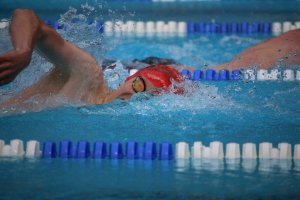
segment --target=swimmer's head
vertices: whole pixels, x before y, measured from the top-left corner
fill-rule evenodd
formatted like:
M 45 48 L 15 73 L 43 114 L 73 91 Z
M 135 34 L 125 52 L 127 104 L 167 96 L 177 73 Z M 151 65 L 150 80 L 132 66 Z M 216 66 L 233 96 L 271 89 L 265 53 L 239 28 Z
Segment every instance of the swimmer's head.
M 132 88 L 136 93 L 136 91 L 140 92 L 149 91 L 155 91 L 156 94 L 158 90 L 162 89 L 165 91 L 169 91 L 169 88 L 172 83 L 172 79 L 173 80 L 177 82 L 181 82 L 182 78 L 179 72 L 175 69 L 169 66 L 163 65 L 153 65 L 140 70 L 131 76 L 128 77 L 125 82 L 132 80 L 134 80 L 132 83 Z
M 171 67 L 164 65 L 153 65 L 140 70 L 126 79 L 124 84 L 122 85 L 109 96 L 108 101 L 112 101 L 116 98 L 124 99 L 128 99 L 136 93 L 141 92 L 147 92 L 154 95 L 161 94 L 162 90 L 169 92 L 172 81 L 178 82 L 182 82 L 182 78 L 179 72 L 175 69 Z M 174 86 L 172 92 L 176 94 L 183 94 L 183 88 Z

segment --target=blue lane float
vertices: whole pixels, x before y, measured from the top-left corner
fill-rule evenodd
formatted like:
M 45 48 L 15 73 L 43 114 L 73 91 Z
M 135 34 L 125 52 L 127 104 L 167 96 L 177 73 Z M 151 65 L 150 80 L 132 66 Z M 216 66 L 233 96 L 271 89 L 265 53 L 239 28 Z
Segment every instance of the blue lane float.
M 206 69 L 206 74 L 205 79 L 208 80 L 215 80 L 216 75 L 216 71 L 211 69 L 207 70 Z
M 133 141 L 130 141 L 126 143 L 126 155 L 127 159 L 138 159 L 139 157 L 138 147 L 138 143 Z
M 205 31 L 205 23 L 203 22 L 198 22 L 197 24 L 197 28 L 196 29 L 198 33 L 204 33 Z
M 223 33 L 223 34 L 228 33 L 228 24 L 224 22 L 222 22 L 220 26 L 220 32 Z
M 77 151 L 76 158 L 88 158 L 90 155 L 90 145 L 88 141 L 78 141 L 77 146 Z
M 88 25 L 92 25 L 93 24 L 93 20 L 89 19 L 86 19 L 85 23 Z
M 69 140 L 62 140 L 64 141 L 60 141 L 59 146 L 59 157 L 62 158 L 71 158 L 72 156 L 72 142 Z
M 96 21 L 96 28 L 99 33 L 103 33 L 104 31 L 104 24 L 100 21 Z
M 267 70 L 263 69 L 262 70 L 244 69 L 246 70 L 241 69 L 237 69 L 230 71 L 226 69 L 221 70 L 217 71 L 213 69 L 208 69 L 205 71 L 200 70 L 196 70 L 193 72 L 188 71 L 190 70 L 185 69 L 183 70 L 182 70 L 181 74 L 184 80 L 203 81 L 201 80 L 210 81 L 229 81 L 231 80 L 236 81 L 245 80 L 272 81 L 300 81 L 300 70 L 294 70 L 288 69 L 280 71 L 276 69 Z
M 193 74 L 193 76 L 192 80 L 196 81 L 203 80 L 204 74 L 202 70 L 195 70 Z
M 214 33 L 218 32 L 218 26 L 215 22 L 211 22 L 210 27 L 211 25 L 210 29 L 212 33 Z
M 43 143 L 42 157 L 45 158 L 55 158 L 57 155 L 56 147 L 56 143 L 55 143 L 52 141 L 47 141 Z
M 162 160 L 172 160 L 174 156 L 173 149 L 173 145 L 169 143 L 161 143 L 160 146 L 159 155 L 159 159 Z
M 181 76 L 185 79 L 190 79 L 191 77 L 191 72 L 189 70 L 185 69 L 181 71 Z
M 238 23 L 234 22 L 233 23 L 232 22 L 230 26 L 231 28 L 231 32 L 234 34 L 238 33 L 239 28 Z
M 76 158 L 77 156 L 77 145 L 72 145 L 71 152 L 71 158 Z
M 157 156 L 156 143 L 149 141 L 151 142 L 145 142 L 144 145 L 144 150 L 143 159 L 148 160 L 153 160 L 157 158 Z
M 190 34 L 192 34 L 196 32 L 196 27 L 194 22 L 188 22 L 187 28 L 187 32 Z
M 138 159 L 143 159 L 144 155 L 144 146 L 142 145 L 138 145 L 138 150 L 137 148 L 138 153 L 137 151 L 138 157 Z
M 235 69 L 237 70 L 233 70 L 231 76 L 232 79 L 235 80 L 242 80 L 242 74 L 241 70 Z
M 109 158 L 112 159 L 123 159 L 123 151 L 122 144 L 119 142 L 114 142 L 110 144 L 109 149 Z
M 229 80 L 230 78 L 230 74 L 229 70 L 223 69 L 225 70 L 221 70 L 220 69 L 219 74 L 218 80 L 225 81 Z
M 217 72 L 216 70 L 210 69 L 206 70 L 205 72 L 201 70 L 195 70 L 192 74 L 189 70 L 185 69 L 183 70 L 182 70 L 181 74 L 184 79 L 187 79 L 195 81 L 200 81 L 204 80 L 209 81 L 225 81 L 234 80 L 236 81 L 241 80 L 243 79 L 243 75 L 241 71 L 241 70 L 238 69 L 230 71 L 226 69 L 221 70 Z
M 93 158 L 98 159 L 102 159 L 106 158 L 107 154 L 107 150 L 106 143 L 101 141 L 96 141 L 94 144 L 93 152 L 92 156 L 93 154 Z

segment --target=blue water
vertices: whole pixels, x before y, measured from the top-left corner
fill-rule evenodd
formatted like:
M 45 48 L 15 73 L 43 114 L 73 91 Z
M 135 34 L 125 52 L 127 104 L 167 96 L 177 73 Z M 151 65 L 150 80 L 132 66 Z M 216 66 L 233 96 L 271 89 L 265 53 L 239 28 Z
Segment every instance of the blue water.
M 89 106 L 69 104 L 56 108 L 47 108 L 38 112 L 23 111 L 22 113 L 10 115 L 4 112 L 0 117 L 0 138 L 6 141 L 16 138 L 26 141 L 35 139 L 41 142 L 48 140 L 58 142 L 63 139 L 69 139 L 75 142 L 82 139 L 92 142 L 100 139 L 108 142 L 117 141 L 124 142 L 134 140 L 139 142 L 154 141 L 158 143 L 166 141 L 173 143 L 186 140 L 191 146 L 194 141 L 201 141 L 206 145 L 213 141 L 245 143 L 250 142 L 258 143 L 267 141 L 272 142 L 274 146 L 283 141 L 295 144 L 300 142 L 300 96 L 299 81 L 289 82 L 196 82 L 186 81 L 185 86 L 188 92 L 185 96 L 170 94 L 152 97 L 140 93 L 127 101 L 116 101 L 110 104 Z M 0 159 L 0 199 L 40 199 L 44 198 L 71 199 L 115 199 L 119 198 L 130 199 L 229 199 L 234 198 L 257 199 L 277 199 L 299 199 L 300 173 L 300 166 L 299 162 L 271 160 L 251 163 L 245 161 L 234 163 L 219 161 L 194 160 L 161 162 L 157 161 L 97 160 L 62 160 L 58 159 L 42 160 Z M 91 27 L 79 23 L 61 35 L 93 54 L 99 62 L 104 58 L 127 60 L 144 58 L 150 56 L 173 58 L 178 62 L 200 69 L 228 61 L 244 49 L 269 37 L 260 35 L 246 36 L 206 35 L 195 35 L 182 38 L 173 37 L 113 37 L 100 35 Z M 11 84 L 0 88 L 0 102 L 32 83 L 51 68 L 50 64 L 35 54 L 29 67 Z M 115 71 L 106 71 L 105 76 L 110 87 L 116 87 L 129 73 L 118 67 Z M 0 53 L 11 48 L 6 31 L 1 31 Z

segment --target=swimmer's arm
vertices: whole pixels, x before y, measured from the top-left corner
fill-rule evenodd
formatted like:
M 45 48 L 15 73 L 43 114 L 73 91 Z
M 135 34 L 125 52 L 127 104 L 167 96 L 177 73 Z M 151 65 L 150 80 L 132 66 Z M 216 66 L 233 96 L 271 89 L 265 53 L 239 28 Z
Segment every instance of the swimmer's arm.
M 227 69 L 231 70 L 234 69 L 238 69 L 242 67 L 248 67 L 255 66 L 259 69 L 266 69 L 270 68 L 275 67 L 279 60 L 281 61 L 281 65 L 287 67 L 292 66 L 290 65 L 300 64 L 300 55 L 299 57 L 300 49 L 300 29 L 296 30 L 290 31 L 281 35 L 264 41 L 253 46 L 248 48 L 239 54 L 228 63 L 222 64 L 215 67 L 217 69 Z
M 17 9 L 14 13 L 12 22 L 10 26 L 10 30 L 11 38 L 14 49 L 0 56 L 0 85 L 6 84 L 12 81 L 30 62 L 33 48 L 38 38 L 39 27 L 37 19 L 32 11 L 26 10 Z
M 98 66 L 96 60 L 90 55 L 84 51 L 72 44 L 64 40 L 55 30 L 51 28 L 38 18 L 33 11 L 29 10 L 19 9 L 14 12 L 12 25 L 11 30 L 12 41 L 15 46 L 21 46 L 25 49 L 30 52 L 35 48 L 45 57 L 57 68 L 64 74 L 71 75 L 75 68 L 79 68 L 83 64 L 91 66 L 98 70 Z

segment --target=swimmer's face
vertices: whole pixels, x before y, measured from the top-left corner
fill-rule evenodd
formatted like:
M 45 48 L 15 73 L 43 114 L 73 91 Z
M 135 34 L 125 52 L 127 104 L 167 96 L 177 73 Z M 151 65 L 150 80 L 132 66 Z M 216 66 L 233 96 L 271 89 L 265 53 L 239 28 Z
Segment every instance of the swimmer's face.
M 142 92 L 146 91 L 146 85 L 145 81 L 141 76 L 137 76 L 133 82 L 132 83 L 132 89 L 136 92 L 134 93 Z

